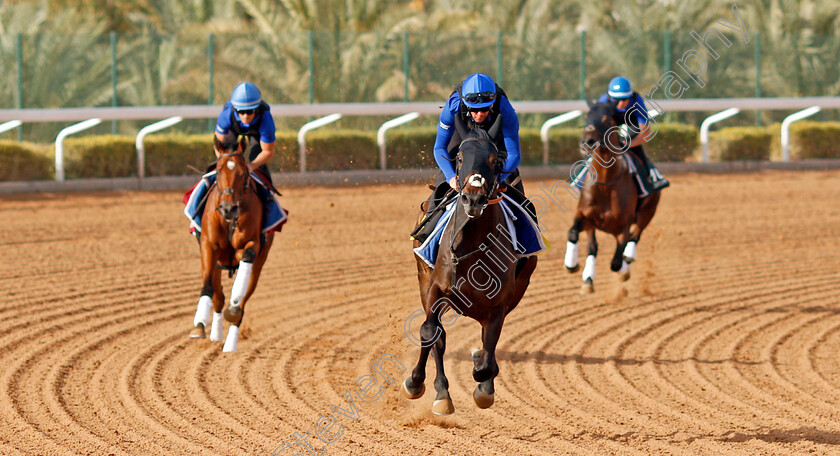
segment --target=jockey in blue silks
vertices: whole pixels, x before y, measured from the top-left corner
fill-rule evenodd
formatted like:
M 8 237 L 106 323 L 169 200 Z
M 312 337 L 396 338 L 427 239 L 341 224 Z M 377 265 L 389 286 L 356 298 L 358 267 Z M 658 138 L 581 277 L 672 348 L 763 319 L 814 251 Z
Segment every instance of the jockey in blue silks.
M 461 122 L 470 129 L 480 128 L 489 131 L 496 122 L 502 122 L 496 138 L 492 138 L 498 147 L 501 157 L 506 157 L 500 178 L 504 184 L 515 189 L 507 194 L 533 213 L 533 206 L 526 200 L 518 169 L 521 157 L 520 148 L 518 117 L 505 92 L 486 74 L 476 73 L 469 76 L 454 89 L 440 115 L 434 149 L 434 158 L 441 170 L 437 179 L 438 186 L 446 181 L 453 190 L 457 188 L 454 160 L 461 141 L 454 122 Z
M 642 145 L 647 141 L 649 132 L 649 115 L 643 97 L 633 90 L 630 81 L 622 76 L 616 76 L 609 83 L 608 91 L 598 99 L 599 103 L 605 102 L 614 104 L 619 114 L 618 125 L 626 124 L 630 133 L 631 140 L 627 149 L 636 156 L 644 169 L 639 169 L 639 173 L 644 181 L 645 191 L 656 191 L 670 186 L 668 180 L 664 178 L 645 153 Z
M 259 169 L 271 183 L 271 176 L 268 169 L 267 164 L 274 155 L 276 141 L 274 120 L 270 112 L 270 106 L 261 99 L 261 93 L 255 85 L 249 82 L 242 82 L 234 88 L 230 100 L 227 101 L 218 117 L 215 132 L 216 136 L 223 141 L 231 134 L 237 137 L 244 135 L 249 139 L 247 153 L 249 158 L 251 171 Z

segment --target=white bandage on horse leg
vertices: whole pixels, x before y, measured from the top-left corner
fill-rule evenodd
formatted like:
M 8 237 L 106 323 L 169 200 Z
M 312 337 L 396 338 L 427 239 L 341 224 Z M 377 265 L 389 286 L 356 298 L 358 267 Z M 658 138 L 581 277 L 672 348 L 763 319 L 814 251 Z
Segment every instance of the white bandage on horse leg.
M 209 327 L 210 323 L 210 316 L 212 304 L 212 298 L 206 295 L 202 295 L 199 300 L 196 311 L 194 319 L 194 326 L 198 326 L 199 324 L 203 324 L 205 328 Z
M 575 269 L 578 265 L 578 243 L 567 242 L 565 257 L 565 266 L 570 269 Z
M 223 316 L 222 312 L 213 312 L 213 318 L 212 325 L 210 333 L 210 342 L 221 342 L 223 339 Z
M 228 331 L 228 334 L 223 347 L 223 352 L 237 352 L 237 344 L 238 340 L 239 330 L 238 326 L 231 325 Z
M 230 304 L 234 306 L 238 306 L 246 294 L 250 280 L 253 265 L 254 264 L 242 261 L 239 266 L 231 292 Z
M 630 264 L 626 261 L 622 260 L 622 264 L 620 270 L 616 272 L 619 274 L 624 274 L 628 273 L 630 268 Z
M 596 257 L 593 255 L 588 255 L 585 264 L 584 270 L 582 276 L 584 281 L 590 279 L 594 281 L 595 277 L 595 265 Z
M 628 259 L 632 261 L 636 258 L 636 242 L 631 241 L 627 243 L 623 253 L 623 256 Z

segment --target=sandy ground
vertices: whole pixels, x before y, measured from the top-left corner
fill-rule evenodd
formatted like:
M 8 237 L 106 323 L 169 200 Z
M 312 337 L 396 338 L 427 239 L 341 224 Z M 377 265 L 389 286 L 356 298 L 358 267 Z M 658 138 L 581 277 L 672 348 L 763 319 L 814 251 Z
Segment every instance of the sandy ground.
M 187 339 L 200 290 L 198 246 L 187 230 L 178 192 L 17 195 L 0 201 L 3 259 L 0 268 L 0 455 L 268 455 L 273 454 L 384 455 L 840 455 L 840 172 L 765 172 L 758 174 L 715 176 L 673 176 L 653 223 L 641 241 L 631 281 L 623 283 L 607 269 L 614 240 L 602 233 L 595 295 L 580 296 L 580 274 L 566 274 L 562 259 L 571 213 L 553 205 L 543 219 L 553 248 L 542 256 L 526 296 L 505 323 L 498 353 L 501 372 L 496 382 L 496 405 L 485 411 L 473 405 L 470 348 L 479 346 L 479 325 L 463 317 L 448 329 L 447 370 L 456 413 L 449 417 L 432 416 L 433 384 L 429 378 L 425 397 L 411 402 L 386 383 L 378 400 L 363 402 L 353 388 L 379 358 L 390 353 L 411 369 L 419 352 L 403 334 L 404 319 L 419 306 L 415 266 L 408 236 L 418 203 L 429 192 L 421 185 L 285 189 L 283 201 L 292 210 L 292 220 L 276 239 L 257 292 L 247 307 L 239 354 L 221 354 L 221 344 Z M 277 447 L 314 432 L 321 416 L 335 417 L 328 445 L 310 434 L 311 449 Z M 400 382 L 405 376 L 388 364 L 385 369 Z M 539 182 L 528 181 L 525 188 L 535 192 Z

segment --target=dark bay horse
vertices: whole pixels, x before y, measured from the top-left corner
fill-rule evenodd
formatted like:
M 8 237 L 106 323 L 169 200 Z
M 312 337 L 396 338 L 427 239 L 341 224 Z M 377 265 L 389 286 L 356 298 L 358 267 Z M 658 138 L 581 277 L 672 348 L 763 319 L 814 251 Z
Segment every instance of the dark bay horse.
M 647 227 L 654 215 L 660 198 L 660 191 L 653 192 L 639 204 L 638 192 L 629 169 L 628 157 L 623 156 L 627 146 L 618 139 L 617 119 L 621 115 L 612 103 L 600 103 L 594 104 L 587 102 L 590 106 L 581 140 L 581 153 L 593 155 L 589 162 L 589 183 L 582 188 L 572 227 L 569 231 L 565 260 L 567 271 L 575 273 L 578 269 L 578 240 L 580 231 L 586 231 L 588 239 L 588 254 L 582 275 L 583 281 L 581 293 L 594 293 L 595 261 L 598 250 L 598 245 L 595 235 L 596 228 L 615 236 L 617 244 L 610 266 L 611 270 L 620 274 L 623 281 L 630 278 L 630 264 L 635 260 L 637 244 L 643 231 Z
M 459 147 L 457 173 L 459 193 L 451 219 L 441 238 L 440 249 L 433 269 L 420 258 L 416 258 L 421 299 L 426 318 L 420 329 L 421 350 L 418 363 L 402 386 L 402 393 L 410 399 L 418 399 L 425 391 L 425 368 L 430 350 L 434 355 L 437 373 L 434 383 L 437 393 L 432 410 L 436 415 L 448 415 L 455 411 L 449 394 L 443 359 L 446 346 L 446 334 L 444 328 L 454 322 L 452 318 L 442 320 L 442 316 L 448 309 L 476 320 L 481 324 L 483 350 L 474 349 L 472 354 L 474 363 L 473 378 L 478 384 L 474 392 L 474 400 L 479 408 L 489 408 L 494 402 L 494 379 L 499 373 L 495 352 L 506 314 L 515 308 L 524 295 L 537 262 L 536 256 L 519 258 L 505 228 L 504 209 L 497 204 L 500 199 L 498 179 L 503 161 L 489 134 L 482 130 L 458 131 L 464 139 Z M 420 242 L 414 241 L 415 248 L 420 246 Z M 459 130 L 464 127 L 456 122 Z
M 211 327 L 210 341 L 221 342 L 223 335 L 222 317 L 231 323 L 223 348 L 224 352 L 237 352 L 239 326 L 243 318 L 245 304 L 254 291 L 273 240 L 273 233 L 261 234 L 263 204 L 255 188 L 256 184 L 250 176 L 247 160 L 243 153 L 246 145 L 245 138 L 240 142 L 233 140 L 223 142 L 214 136 L 214 148 L 218 156 L 216 183 L 209 193 L 202 219 L 202 234 L 200 238 L 202 281 L 203 285 L 194 320 L 194 327 L 190 334 L 190 338 L 205 338 L 205 328 Z M 221 268 L 237 271 L 231 292 L 230 303 L 222 315 L 225 297 L 221 284 Z M 213 311 L 212 327 L 210 320 L 211 306 Z

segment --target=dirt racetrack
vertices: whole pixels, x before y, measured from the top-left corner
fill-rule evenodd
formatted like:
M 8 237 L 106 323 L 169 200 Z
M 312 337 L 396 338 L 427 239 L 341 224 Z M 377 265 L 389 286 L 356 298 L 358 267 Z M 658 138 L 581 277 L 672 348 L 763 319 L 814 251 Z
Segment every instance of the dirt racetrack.
M 602 234 L 595 295 L 579 296 L 580 274 L 566 274 L 562 257 L 571 214 L 552 206 L 543 219 L 552 248 L 541 257 L 526 297 L 506 321 L 500 344 L 495 406 L 483 411 L 473 405 L 470 348 L 479 346 L 479 325 L 462 317 L 448 329 L 447 370 L 456 411 L 450 418 L 431 415 L 433 362 L 429 360 L 426 396 L 408 402 L 393 384 L 371 403 L 360 401 L 353 387 L 386 352 L 413 368 L 418 351 L 403 334 L 404 319 L 419 306 L 415 267 L 408 237 L 418 201 L 428 194 L 422 185 L 284 189 L 284 202 L 292 212 L 291 222 L 276 239 L 257 292 L 247 307 L 238 354 L 221 354 L 221 344 L 187 339 L 200 290 L 198 250 L 181 212 L 180 194 L 172 192 L 125 192 L 2 197 L 0 212 L 3 227 L 0 284 L 0 455 L 248 455 L 293 454 L 360 455 L 840 455 L 840 172 L 767 172 L 752 174 L 673 176 L 653 223 L 641 241 L 631 280 L 623 284 L 607 269 L 615 241 Z M 309 435 L 310 449 L 277 446 L 313 432 L 320 416 L 336 417 L 329 445 Z M 388 363 L 385 370 L 400 381 L 405 377 Z M 527 181 L 526 190 L 536 191 L 538 182 Z

